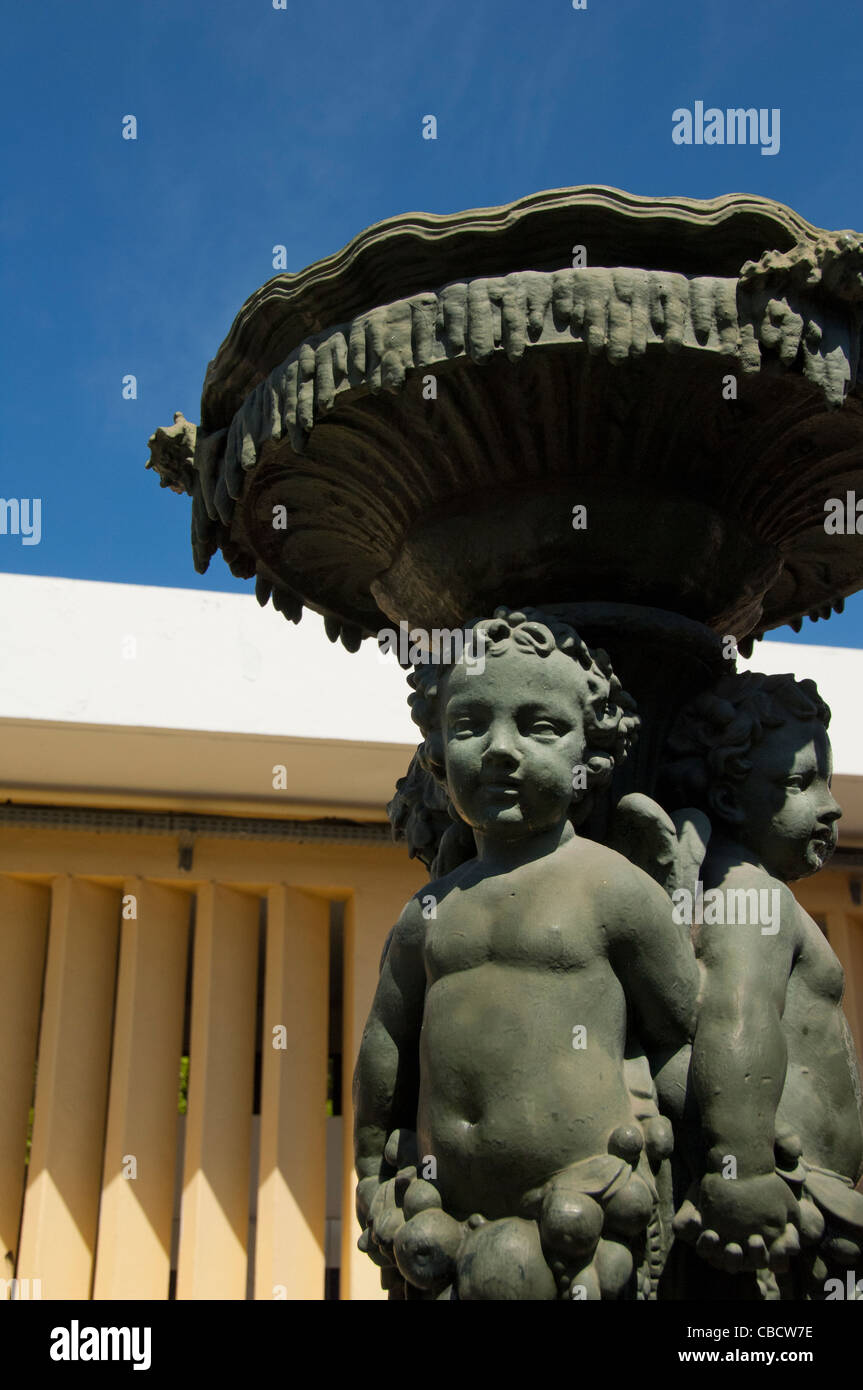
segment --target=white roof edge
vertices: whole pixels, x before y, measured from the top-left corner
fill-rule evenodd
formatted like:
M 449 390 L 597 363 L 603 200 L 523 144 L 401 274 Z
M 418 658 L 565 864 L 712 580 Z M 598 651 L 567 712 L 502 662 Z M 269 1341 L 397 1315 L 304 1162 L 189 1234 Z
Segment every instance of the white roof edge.
M 0 725 L 19 720 L 93 728 L 208 732 L 230 737 L 274 737 L 300 744 L 317 740 L 347 746 L 393 750 L 416 746 L 420 736 L 409 715 L 406 679 L 393 658 L 383 658 L 370 641 L 354 655 L 327 640 L 320 617 L 307 611 L 299 625 L 290 625 L 270 606 L 261 610 L 252 595 L 0 573 Z M 757 644 L 753 656 L 738 667 L 813 678 L 832 711 L 831 733 L 837 774 L 863 777 L 863 730 L 858 711 L 858 691 L 863 685 L 863 650 L 787 643 L 772 640 Z
M 394 657 L 384 658 L 371 642 L 354 655 L 327 641 L 321 617 L 308 611 L 299 625 L 288 624 L 271 606 L 261 609 L 252 595 L 0 574 L 0 717 L 116 727 L 182 729 L 386 745 L 416 744 L 421 736 L 409 716 L 406 680 Z

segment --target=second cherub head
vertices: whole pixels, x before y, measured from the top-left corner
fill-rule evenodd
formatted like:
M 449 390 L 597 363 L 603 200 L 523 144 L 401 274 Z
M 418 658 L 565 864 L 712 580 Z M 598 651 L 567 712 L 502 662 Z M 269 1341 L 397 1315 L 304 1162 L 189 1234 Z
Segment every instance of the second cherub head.
M 666 745 L 660 792 L 666 807 L 694 806 L 708 814 L 715 833 L 748 849 L 771 875 L 786 882 L 817 873 L 836 846 L 836 823 L 842 813 L 831 792 L 832 761 L 827 729 L 831 714 L 811 680 L 796 681 L 793 676 L 745 672 L 723 677 L 713 688 L 700 694 L 680 713 Z

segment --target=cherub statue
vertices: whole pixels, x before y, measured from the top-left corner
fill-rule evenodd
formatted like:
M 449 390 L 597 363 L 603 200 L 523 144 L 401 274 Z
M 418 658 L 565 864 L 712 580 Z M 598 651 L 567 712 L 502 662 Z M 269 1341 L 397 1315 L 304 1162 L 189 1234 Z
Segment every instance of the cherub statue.
M 850 1265 L 861 1268 L 863 1197 L 852 1190 L 863 1170 L 863 1105 L 853 1045 L 842 1007 L 843 971 L 824 935 L 785 885 L 819 871 L 833 850 L 840 810 L 830 791 L 832 764 L 827 730 L 830 714 L 812 681 L 750 673 L 729 675 L 683 710 L 669 740 L 663 771 L 665 804 L 695 805 L 709 816 L 712 832 L 702 870 L 703 899 L 693 936 L 704 978 L 689 1079 L 700 1111 L 703 1144 L 694 1185 L 676 1218 L 676 1229 L 713 1266 L 724 1271 L 773 1271 L 760 1279 L 762 1297 L 824 1297 L 824 1281 Z
M 474 625 L 484 633 L 484 666 L 421 667 L 413 677 L 412 713 L 424 736 L 422 758 L 475 838 L 475 854 L 423 887 L 403 910 L 385 950 L 380 980 L 361 1046 L 353 1085 L 360 1244 L 382 1267 L 383 1283 L 395 1297 L 469 1299 L 588 1299 L 649 1296 L 642 1274 L 647 1233 L 658 1203 L 653 1174 L 671 1149 L 670 1126 L 659 1114 L 638 1122 L 627 1083 L 625 1060 L 628 1021 L 632 1021 L 655 1069 L 689 1043 L 694 1025 L 698 972 L 686 929 L 675 924 L 669 898 L 653 879 L 617 852 L 577 833 L 637 732 L 637 716 L 603 652 L 591 652 L 571 627 L 539 613 L 502 610 Z

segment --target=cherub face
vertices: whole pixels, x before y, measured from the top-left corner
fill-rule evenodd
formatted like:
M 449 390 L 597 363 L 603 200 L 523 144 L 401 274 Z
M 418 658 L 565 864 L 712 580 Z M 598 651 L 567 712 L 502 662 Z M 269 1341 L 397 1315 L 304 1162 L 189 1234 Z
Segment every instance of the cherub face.
M 836 825 L 842 810 L 831 794 L 832 761 L 828 736 L 820 721 L 791 718 L 781 727 L 770 732 L 750 755 L 753 767 L 743 786 L 719 797 L 716 805 L 721 816 L 735 825 L 738 840 L 756 853 L 768 872 L 786 882 L 816 873 L 833 852 L 837 837 Z
M 469 825 L 493 838 L 512 839 L 549 830 L 565 821 L 573 798 L 573 768 L 584 758 L 583 673 L 572 659 L 555 650 L 543 658 L 511 646 L 503 653 L 487 659 L 483 673 L 469 672 L 457 664 L 445 679 L 442 720 L 448 790 L 456 810 Z

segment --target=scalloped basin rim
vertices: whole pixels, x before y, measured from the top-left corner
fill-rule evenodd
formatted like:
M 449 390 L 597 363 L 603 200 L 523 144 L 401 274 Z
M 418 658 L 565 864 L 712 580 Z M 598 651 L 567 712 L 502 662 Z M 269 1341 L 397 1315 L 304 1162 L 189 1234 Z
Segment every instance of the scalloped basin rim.
M 589 265 L 632 264 L 646 268 L 737 276 L 743 263 L 769 249 L 786 250 L 802 240 L 817 240 L 820 230 L 785 205 L 753 194 L 731 193 L 707 201 L 677 196 L 656 198 L 632 194 L 610 186 L 590 185 L 536 192 L 509 204 L 442 214 L 412 212 L 385 219 L 362 231 L 340 250 L 298 272 L 274 276 L 248 298 L 207 370 L 201 402 L 201 427 L 211 432 L 227 425 L 244 397 L 304 338 L 336 322 L 451 279 L 506 273 L 523 267 L 523 251 L 536 269 L 562 268 L 571 263 L 572 247 L 587 237 Z M 631 246 L 631 257 L 620 253 Z
M 475 489 L 589 474 L 601 459 L 603 477 L 626 490 L 638 472 L 704 498 L 713 491 L 722 514 L 745 516 L 756 540 L 781 559 L 781 574 L 760 574 L 757 552 L 743 557 L 739 593 L 713 593 L 709 565 L 694 557 L 704 604 L 666 573 L 667 559 L 644 550 L 655 602 L 735 623 L 742 634 L 828 611 L 863 585 L 863 567 L 853 537 L 825 540 L 811 492 L 840 483 L 863 493 L 863 372 L 863 236 L 821 230 L 775 200 L 735 192 L 711 199 L 650 198 L 603 185 L 536 191 L 513 203 L 446 214 L 408 213 L 376 223 L 332 255 L 296 273 L 274 276 L 245 302 L 206 374 L 200 428 L 178 424 L 153 436 L 160 484 L 192 493 L 192 548 L 199 571 L 219 546 L 235 575 L 257 576 L 257 596 L 297 622 L 304 604 L 324 613 L 328 632 L 352 650 L 377 609 L 371 591 L 397 578 L 399 552 L 418 522 Z M 583 551 L 585 585 L 599 597 L 620 558 L 589 541 Z M 427 367 L 447 382 L 431 416 L 421 394 Z M 719 388 L 729 370 L 739 379 L 739 405 L 718 410 Z M 551 571 L 528 565 L 523 577 L 553 591 L 559 567 L 551 555 Z M 434 565 L 407 583 L 435 600 Z M 291 519 L 273 549 L 274 504 Z M 452 602 L 469 601 L 476 587 L 467 572 Z M 563 599 L 581 587 L 567 559 Z M 387 595 L 384 607 L 403 610 L 404 593 Z

